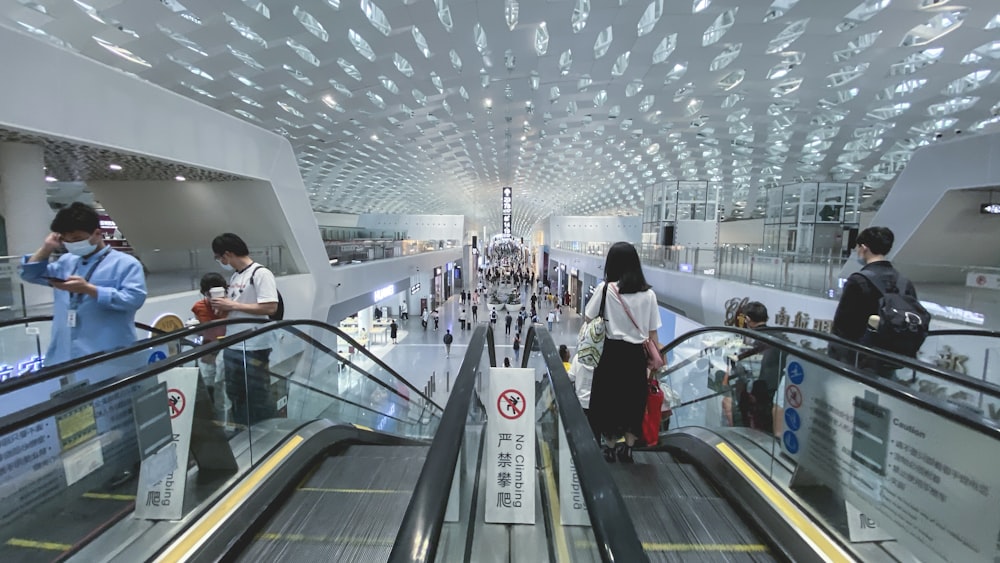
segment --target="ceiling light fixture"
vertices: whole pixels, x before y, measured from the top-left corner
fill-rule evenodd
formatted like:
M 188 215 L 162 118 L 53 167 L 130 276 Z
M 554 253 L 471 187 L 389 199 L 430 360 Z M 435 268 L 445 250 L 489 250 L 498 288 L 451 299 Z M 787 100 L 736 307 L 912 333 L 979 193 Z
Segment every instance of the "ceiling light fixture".
M 177 175 L 173 178 L 177 181 L 182 182 L 186 180 L 186 178 L 182 175 Z
M 119 171 L 123 170 L 121 165 L 112 163 L 113 164 L 109 164 L 108 168 L 113 171 Z

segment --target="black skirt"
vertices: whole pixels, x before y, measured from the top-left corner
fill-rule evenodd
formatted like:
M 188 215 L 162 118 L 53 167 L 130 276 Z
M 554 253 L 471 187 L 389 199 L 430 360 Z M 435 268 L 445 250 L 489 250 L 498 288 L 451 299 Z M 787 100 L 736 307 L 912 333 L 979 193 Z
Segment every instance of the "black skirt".
M 601 434 L 611 437 L 620 437 L 629 432 L 638 437 L 642 435 L 642 423 L 648 391 L 646 360 L 644 349 L 641 344 L 634 344 L 620 340 L 606 339 L 603 352 L 594 373 L 590 403 L 590 414 L 596 428 Z

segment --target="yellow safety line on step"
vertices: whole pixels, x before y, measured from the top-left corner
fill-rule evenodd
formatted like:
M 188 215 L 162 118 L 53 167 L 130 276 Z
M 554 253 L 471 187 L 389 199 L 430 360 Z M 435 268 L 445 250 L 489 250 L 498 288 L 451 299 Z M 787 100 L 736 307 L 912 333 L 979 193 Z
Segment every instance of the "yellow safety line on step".
M 64 552 L 71 549 L 73 545 L 51 542 L 46 542 L 17 538 L 10 538 L 5 544 L 16 547 L 21 547 L 38 549 Z
M 543 463 L 545 468 L 544 475 L 550 503 L 551 520 L 555 536 L 557 561 L 569 563 L 571 561 L 565 534 L 565 529 L 561 524 L 560 518 L 561 512 L 560 498 L 556 487 L 549 448 L 547 442 L 541 441 L 541 452 Z
M 213 508 L 194 526 L 190 529 L 161 556 L 157 559 L 157 563 L 175 563 L 187 560 L 192 554 L 201 541 L 225 519 L 229 517 L 237 508 L 257 487 L 264 478 L 268 475 L 296 448 L 305 440 L 301 436 L 295 435 L 287 442 L 279 450 L 241 482 L 235 490 Z
M 395 541 L 395 537 L 389 538 L 385 538 L 353 536 L 310 536 L 302 534 L 262 533 L 255 537 L 258 541 L 293 542 L 307 542 L 335 544 L 351 544 L 370 545 L 391 546 Z
M 763 544 L 708 544 L 686 543 L 642 543 L 644 550 L 658 552 L 725 552 L 756 553 L 768 551 L 768 547 Z
M 778 510 L 792 523 L 794 528 L 806 536 L 818 553 L 828 561 L 835 562 L 849 562 L 854 560 L 780 491 L 749 464 L 727 444 L 721 442 L 716 447 L 771 503 Z
M 121 494 L 98 493 L 92 492 L 87 492 L 82 495 L 84 498 L 102 500 L 130 501 L 135 500 L 135 495 Z
M 335 493 L 350 493 L 363 494 L 367 493 L 378 494 L 411 494 L 412 490 L 373 489 L 361 489 L 339 488 L 327 488 L 303 487 L 296 490 L 310 492 Z

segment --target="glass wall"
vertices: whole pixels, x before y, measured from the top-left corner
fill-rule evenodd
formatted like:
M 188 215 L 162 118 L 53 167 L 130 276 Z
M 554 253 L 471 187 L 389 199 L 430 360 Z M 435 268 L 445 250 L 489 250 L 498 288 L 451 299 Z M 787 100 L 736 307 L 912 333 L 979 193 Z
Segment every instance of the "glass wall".
M 763 243 L 767 250 L 780 254 L 844 256 L 850 249 L 849 244 L 856 235 L 859 223 L 860 184 L 832 183 L 802 183 L 775 187 L 768 190 Z

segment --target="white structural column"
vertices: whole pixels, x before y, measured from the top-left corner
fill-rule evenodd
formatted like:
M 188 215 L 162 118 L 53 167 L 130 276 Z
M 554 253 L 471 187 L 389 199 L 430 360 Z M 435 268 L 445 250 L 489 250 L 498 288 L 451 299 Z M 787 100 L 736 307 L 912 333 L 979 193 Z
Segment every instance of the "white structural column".
M 0 143 L 0 214 L 4 216 L 8 254 L 15 255 L 30 253 L 39 248 L 49 232 L 49 226 L 54 215 L 47 202 L 46 187 L 44 172 L 44 148 L 38 145 L 19 143 Z M 38 313 L 37 306 L 52 302 L 52 290 L 41 286 L 24 283 L 24 298 L 29 314 Z M 21 302 L 21 283 L 13 284 L 14 302 L 18 307 Z M 17 279 L 16 267 L 12 274 Z

